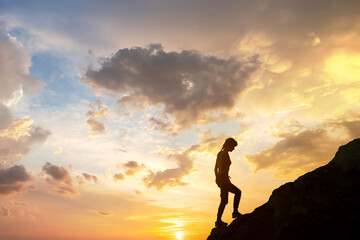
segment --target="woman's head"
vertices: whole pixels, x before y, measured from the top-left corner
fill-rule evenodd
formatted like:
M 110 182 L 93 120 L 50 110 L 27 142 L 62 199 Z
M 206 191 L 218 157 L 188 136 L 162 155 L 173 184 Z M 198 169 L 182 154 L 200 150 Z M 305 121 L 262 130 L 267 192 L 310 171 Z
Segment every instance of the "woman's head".
M 233 138 L 229 138 L 227 139 L 226 139 L 223 145 L 222 150 L 233 151 L 236 146 L 238 145 L 235 139 Z

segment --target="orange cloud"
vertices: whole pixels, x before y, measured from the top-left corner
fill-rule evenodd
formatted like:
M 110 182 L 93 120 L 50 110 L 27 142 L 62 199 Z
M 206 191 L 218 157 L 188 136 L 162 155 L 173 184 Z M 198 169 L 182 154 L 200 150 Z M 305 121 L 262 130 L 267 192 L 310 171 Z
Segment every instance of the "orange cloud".
M 190 174 L 193 170 L 193 158 L 190 153 L 199 145 L 194 145 L 185 151 L 180 153 L 174 153 L 169 155 L 169 159 L 175 159 L 179 166 L 175 168 L 166 169 L 162 171 L 152 172 L 154 171 L 149 170 L 149 173 L 143 178 L 143 182 L 147 188 L 155 187 L 158 190 L 162 190 L 166 186 L 172 187 L 177 186 L 184 186 L 189 184 L 183 181 L 183 177 Z
M 311 170 L 328 162 L 332 157 L 336 151 L 337 148 L 343 141 L 329 136 L 327 130 L 324 128 L 317 128 L 313 129 L 307 129 L 296 133 L 282 134 L 282 139 L 272 146 L 258 153 L 251 155 L 246 155 L 247 161 L 254 165 L 255 165 L 255 171 L 269 169 L 275 170 L 274 175 L 276 177 L 292 177 L 297 176 Z
M 25 136 L 30 136 L 30 134 L 29 132 L 33 123 L 33 120 L 28 119 L 24 119 L 24 120 L 13 121 L 9 127 L 0 131 L 0 137 L 3 137 L 15 140 L 16 141 L 18 141 L 20 137 Z
M 7 217 L 11 215 L 10 209 L 6 207 L 1 207 L 0 210 L 0 216 L 4 216 Z
M 128 176 L 133 176 L 138 172 L 146 168 L 147 167 L 143 164 L 138 164 L 138 162 L 134 161 L 129 161 L 120 165 L 125 169 L 125 174 Z

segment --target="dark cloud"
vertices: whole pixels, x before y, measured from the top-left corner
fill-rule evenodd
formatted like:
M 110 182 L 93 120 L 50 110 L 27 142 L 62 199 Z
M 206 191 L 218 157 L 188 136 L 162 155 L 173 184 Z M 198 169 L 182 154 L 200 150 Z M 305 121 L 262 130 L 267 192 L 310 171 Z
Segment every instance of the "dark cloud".
M 48 175 L 49 177 L 45 180 L 49 183 L 48 184 L 55 187 L 57 192 L 61 194 L 75 194 L 76 190 L 73 186 L 73 182 L 68 170 L 63 167 L 54 165 L 48 162 L 42 167 L 42 171 Z
M 334 155 L 338 147 L 342 142 L 336 138 L 331 138 L 325 128 L 317 128 L 315 129 L 308 129 L 296 133 L 282 134 L 282 139 L 272 146 L 258 153 L 251 155 L 246 155 L 247 160 L 256 167 L 254 171 L 269 169 L 275 170 L 274 176 L 279 177 L 290 177 L 297 176 L 329 162 Z
M 0 169 L 0 194 L 7 195 L 9 195 L 25 191 L 25 183 L 30 181 L 31 177 L 30 173 L 28 173 L 23 165 L 16 165 L 6 169 Z
M 143 164 L 139 164 L 135 161 L 129 161 L 126 163 L 121 164 L 121 165 L 125 170 L 125 174 L 128 176 L 133 176 L 138 172 L 146 168 L 147 167 Z
M 113 56 L 104 60 L 99 70 L 88 69 L 82 80 L 97 89 L 102 88 L 112 92 L 125 94 L 116 103 L 124 107 L 131 106 L 142 107 L 147 104 L 154 106 L 163 106 L 164 113 L 171 117 L 171 125 L 186 128 L 200 119 L 205 119 L 208 114 L 215 110 L 230 110 L 234 105 L 240 94 L 248 87 L 251 73 L 258 69 L 260 64 L 256 56 L 241 60 L 234 58 L 223 59 L 218 57 L 205 55 L 193 50 L 178 52 L 165 52 L 160 44 L 153 44 L 146 48 L 136 47 L 129 49 L 121 49 Z
M 43 171 L 44 172 L 53 178 L 54 180 L 59 181 L 67 181 L 71 178 L 70 177 L 68 170 L 63 167 L 55 166 L 57 165 L 52 165 L 51 163 L 47 162 L 43 167 L 42 169 Z

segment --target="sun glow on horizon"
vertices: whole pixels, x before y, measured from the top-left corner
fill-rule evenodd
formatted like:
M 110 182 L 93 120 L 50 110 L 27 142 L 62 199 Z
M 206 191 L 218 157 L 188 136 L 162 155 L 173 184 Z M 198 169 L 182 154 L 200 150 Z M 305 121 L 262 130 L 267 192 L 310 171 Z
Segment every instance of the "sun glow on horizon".
M 175 233 L 176 239 L 179 240 L 183 240 L 184 238 L 184 232 L 183 231 L 179 231 Z

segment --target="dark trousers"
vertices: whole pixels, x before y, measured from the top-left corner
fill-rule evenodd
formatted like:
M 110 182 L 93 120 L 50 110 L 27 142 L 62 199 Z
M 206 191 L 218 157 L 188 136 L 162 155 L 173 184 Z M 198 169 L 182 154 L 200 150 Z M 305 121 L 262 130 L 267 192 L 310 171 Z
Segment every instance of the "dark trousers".
M 228 193 L 230 192 L 234 194 L 234 203 L 233 201 L 234 212 L 238 211 L 238 208 L 241 196 L 241 190 L 231 183 L 229 177 L 224 175 L 218 175 L 216 178 L 216 182 L 220 189 L 220 193 L 221 201 L 218 210 L 217 218 L 220 220 L 223 214 L 226 204 L 227 206 L 228 200 Z

